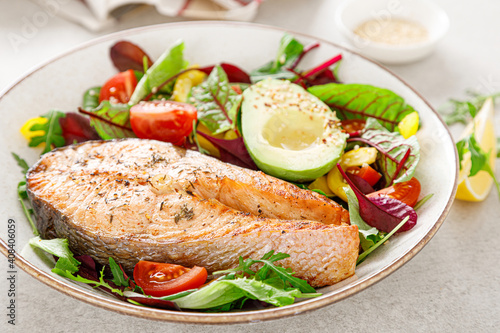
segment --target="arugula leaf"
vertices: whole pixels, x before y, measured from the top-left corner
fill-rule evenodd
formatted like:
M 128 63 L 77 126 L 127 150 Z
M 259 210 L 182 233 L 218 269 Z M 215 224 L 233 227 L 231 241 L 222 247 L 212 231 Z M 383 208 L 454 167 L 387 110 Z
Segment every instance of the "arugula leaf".
M 296 77 L 296 74 L 286 69 L 287 68 L 292 66 L 302 53 L 304 49 L 303 44 L 296 40 L 292 35 L 285 33 L 280 42 L 276 57 L 275 59 L 256 69 L 250 73 L 251 81 L 254 82 L 260 81 L 267 78 L 284 79 L 292 79 Z
M 461 140 L 456 143 L 459 159 L 459 165 L 461 170 L 463 168 L 462 163 L 464 159 L 470 157 L 471 161 L 471 168 L 467 177 L 471 177 L 475 175 L 480 171 L 485 171 L 492 177 L 497 189 L 499 195 L 500 197 L 500 184 L 498 180 L 489 163 L 490 159 L 490 152 L 485 152 L 479 145 L 475 137 L 475 133 L 473 132 L 465 137 Z
M 243 260 L 242 256 L 239 259 L 239 266 L 233 269 L 215 272 L 212 274 L 216 275 L 226 273 L 241 271 L 251 275 L 256 275 L 260 280 L 264 280 L 264 276 L 268 271 L 272 271 L 285 282 L 305 293 L 314 293 L 315 289 L 309 285 L 306 281 L 299 278 L 293 277 L 293 273 L 282 267 L 274 265 L 274 262 L 290 257 L 290 255 L 283 253 L 274 254 L 274 251 L 270 251 L 264 255 L 262 259 L 250 259 Z M 265 265 L 256 274 L 249 268 L 256 263 L 262 263 Z
M 84 92 L 82 105 L 82 109 L 89 111 L 98 107 L 99 105 L 99 96 L 101 88 L 102 87 L 91 87 Z
M 18 165 L 21 169 L 21 171 L 25 176 L 29 169 L 29 166 L 27 162 L 14 152 L 11 152 L 12 155 L 16 161 Z
M 390 90 L 363 84 L 347 84 L 329 83 L 329 84 L 313 86 L 307 89 L 310 93 L 316 96 L 332 108 L 336 112 L 338 117 L 343 120 L 350 119 L 366 119 L 370 117 L 374 118 L 380 121 L 384 127 L 391 131 L 394 131 L 399 122 L 407 115 L 415 111 L 412 107 L 405 102 L 404 99 Z
M 377 156 L 377 162 L 381 170 L 388 185 L 401 182 L 408 181 L 413 177 L 415 170 L 420 158 L 420 147 L 416 135 L 406 139 L 398 133 L 389 131 L 380 125 L 378 121 L 372 118 L 368 118 L 365 128 L 359 138 L 355 137 L 347 141 L 352 142 L 358 141 L 369 145 L 376 148 L 379 153 Z
M 34 220 L 33 222 L 33 217 L 34 213 L 33 209 L 27 207 L 30 207 L 29 201 L 27 201 L 28 197 L 26 187 L 26 181 L 22 181 L 20 182 L 19 182 L 17 187 L 18 199 L 22 207 L 24 213 L 29 222 L 32 229 L 34 235 L 37 236 L 39 235 L 39 231 L 37 229 Z
M 130 112 L 129 114 L 130 105 L 124 104 L 113 104 L 106 100 L 104 100 L 97 108 L 89 111 L 80 108 L 78 112 L 88 115 L 90 118 L 90 123 L 97 132 L 101 139 L 106 140 L 118 138 L 136 137 L 132 130 L 130 123 Z
M 40 116 L 49 120 L 43 124 L 34 124 L 29 130 L 33 132 L 36 131 L 43 131 L 45 134 L 37 136 L 31 138 L 29 144 L 30 147 L 35 147 L 42 143 L 46 143 L 42 154 L 46 153 L 57 147 L 61 147 L 65 145 L 65 141 L 63 136 L 62 129 L 59 123 L 59 118 L 66 116 L 62 111 L 52 110 L 47 113 Z
M 67 239 L 59 238 L 47 240 L 43 240 L 38 236 L 30 239 L 29 243 L 31 246 L 39 248 L 59 258 L 58 262 L 56 264 L 56 269 L 63 269 L 70 272 L 70 273 L 74 273 L 78 271 L 78 267 L 80 264 L 80 262 L 74 258 L 73 253 L 70 251 L 68 241 Z
M 188 63 L 184 59 L 183 53 L 184 47 L 183 41 L 179 41 L 172 46 L 173 47 L 163 53 L 153 64 L 147 71 L 138 83 L 129 101 L 129 105 L 133 105 L 136 104 L 147 96 L 152 93 L 156 93 L 158 88 L 159 87 L 170 78 L 177 74 L 187 67 Z
M 355 195 L 352 189 L 346 186 L 344 189 L 348 199 L 349 210 L 350 220 L 351 224 L 359 226 L 358 227 L 360 242 L 363 250 L 366 251 L 371 247 L 382 239 L 386 234 L 386 233 L 379 231 L 377 228 L 369 226 L 361 217 L 359 213 L 359 205 L 358 200 Z
M 26 186 L 26 179 L 18 183 L 17 187 L 17 191 L 18 199 L 21 205 L 23 212 L 28 220 L 32 229 L 33 234 L 38 237 L 39 233 L 33 219 L 34 212 L 28 200 L 28 196 Z M 28 163 L 18 155 L 13 152 L 10 152 L 16 161 L 19 167 L 21 167 L 21 172 L 26 176 L 29 169 Z
M 230 86 L 227 76 L 221 66 L 215 66 L 206 80 L 201 84 L 191 89 L 191 97 L 187 100 L 194 105 L 198 111 L 198 120 L 202 123 L 214 134 L 218 134 L 235 127 L 239 107 L 242 101 L 242 95 L 237 94 Z
M 120 286 L 128 287 L 129 285 L 128 279 L 125 279 L 124 274 L 121 268 L 116 262 L 113 258 L 109 257 L 109 265 L 113 276 L 113 280 L 112 281 L 115 285 Z
M 99 287 L 103 287 L 108 289 L 112 292 L 117 294 L 123 296 L 122 290 L 114 288 L 105 281 L 104 276 L 104 272 L 105 268 L 104 266 L 100 273 L 99 281 L 96 281 L 84 278 L 79 275 L 75 276 L 73 272 L 64 268 L 58 267 L 56 263 L 56 267 L 52 269 L 52 273 L 53 272 L 59 275 L 67 278 L 74 281 L 92 285 L 96 288 Z M 59 262 L 60 258 L 58 261 Z

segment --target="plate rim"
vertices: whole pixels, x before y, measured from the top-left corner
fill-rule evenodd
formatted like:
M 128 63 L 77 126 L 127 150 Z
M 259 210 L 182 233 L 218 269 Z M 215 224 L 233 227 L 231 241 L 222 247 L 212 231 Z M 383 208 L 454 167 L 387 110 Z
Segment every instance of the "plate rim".
M 368 277 L 363 281 L 332 295 L 327 295 L 286 306 L 255 311 L 215 313 L 187 312 L 141 307 L 123 301 L 107 298 L 78 287 L 74 284 L 66 284 L 35 266 L 15 251 L 15 264 L 28 274 L 50 287 L 74 298 L 95 306 L 120 313 L 142 318 L 163 321 L 191 324 L 225 324 L 252 323 L 281 318 L 305 313 L 334 303 L 353 295 L 382 280 L 394 272 L 415 256 L 430 241 L 440 228 L 450 211 L 456 194 L 458 183 L 459 166 L 457 162 L 455 170 L 455 177 L 451 195 L 438 219 L 419 242 L 402 256 L 392 262 L 382 270 Z M 12 89 L 38 71 L 58 60 L 93 45 L 142 32 L 164 29 L 173 26 L 198 26 L 202 25 L 211 26 L 238 26 L 288 32 L 296 36 L 312 39 L 322 43 L 331 45 L 344 51 L 360 57 L 387 72 L 398 80 L 421 99 L 438 118 L 453 143 L 453 138 L 450 131 L 439 114 L 421 94 L 404 80 L 386 67 L 356 52 L 336 43 L 307 34 L 280 27 L 258 23 L 227 21 L 187 21 L 167 23 L 138 27 L 117 32 L 91 39 L 55 56 L 28 70 L 23 75 L 0 92 L 0 102 Z M 8 247 L 6 242 L 0 238 L 0 252 L 8 258 Z M 454 144 L 454 158 L 458 162 L 458 153 Z

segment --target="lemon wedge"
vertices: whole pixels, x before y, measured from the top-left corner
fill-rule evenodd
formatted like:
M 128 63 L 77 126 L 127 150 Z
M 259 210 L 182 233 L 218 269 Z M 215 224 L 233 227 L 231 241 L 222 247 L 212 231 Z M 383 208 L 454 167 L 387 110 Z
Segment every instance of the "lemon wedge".
M 494 108 L 493 99 L 487 99 L 474 119 L 474 121 L 468 124 L 464 131 L 463 136 L 469 135 L 473 132 L 475 126 L 475 139 L 484 152 L 489 153 L 489 163 L 491 168 L 495 173 L 496 151 L 496 139 L 494 127 Z M 478 202 L 484 200 L 488 195 L 493 184 L 493 178 L 485 171 L 480 171 L 472 177 L 468 177 L 471 167 L 471 158 L 470 153 L 466 153 L 463 158 L 458 183 L 459 181 L 456 198 L 461 200 Z

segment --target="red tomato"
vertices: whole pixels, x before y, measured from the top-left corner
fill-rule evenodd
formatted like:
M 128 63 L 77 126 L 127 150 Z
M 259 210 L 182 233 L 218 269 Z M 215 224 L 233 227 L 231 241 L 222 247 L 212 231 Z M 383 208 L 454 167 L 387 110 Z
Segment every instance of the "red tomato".
M 346 172 L 351 172 L 349 173 L 354 174 L 360 177 L 370 184 L 370 186 L 374 186 L 380 179 L 383 176 L 370 166 L 366 165 L 367 166 L 359 167 L 351 167 L 346 170 Z
M 139 261 L 135 266 L 133 276 L 136 284 L 142 288 L 147 295 L 158 297 L 166 296 L 190 289 L 194 289 L 199 287 L 205 283 L 207 278 L 207 272 L 205 268 L 196 266 L 191 269 L 176 264 L 159 263 L 148 261 Z
M 137 80 L 135 76 L 134 71 L 130 69 L 130 70 L 125 71 L 117 74 L 107 81 L 102 87 L 100 91 L 99 99 L 99 103 L 104 100 L 108 100 L 113 103 L 127 103 L 132 95 L 137 84 Z
M 365 120 L 361 119 L 352 119 L 348 120 L 342 120 L 341 123 L 342 128 L 349 134 L 353 133 L 353 134 L 358 132 L 364 129 L 366 122 Z
M 197 118 L 197 111 L 195 107 L 190 104 L 172 101 L 150 101 L 146 102 L 141 102 L 133 106 L 130 110 L 130 120 L 133 131 L 140 138 L 147 139 L 151 139 L 168 142 L 179 145 L 183 143 L 185 139 L 193 130 L 193 123 Z
M 421 187 L 420 183 L 414 176 L 411 180 L 404 182 L 395 184 L 389 187 L 383 189 L 376 192 L 371 193 L 367 195 L 368 197 L 385 196 L 391 197 L 397 199 L 406 204 L 412 207 L 415 206 L 416 203 L 420 194 Z

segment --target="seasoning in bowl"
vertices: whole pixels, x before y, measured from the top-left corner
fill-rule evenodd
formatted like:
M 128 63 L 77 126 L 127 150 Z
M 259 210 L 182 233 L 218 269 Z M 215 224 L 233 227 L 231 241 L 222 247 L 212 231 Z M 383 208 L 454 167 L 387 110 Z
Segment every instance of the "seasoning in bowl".
M 354 29 L 354 33 L 364 39 L 374 42 L 393 45 L 414 44 L 427 41 L 430 38 L 427 30 L 424 26 L 417 22 L 401 18 L 394 18 L 382 19 L 378 18 L 365 21 Z

